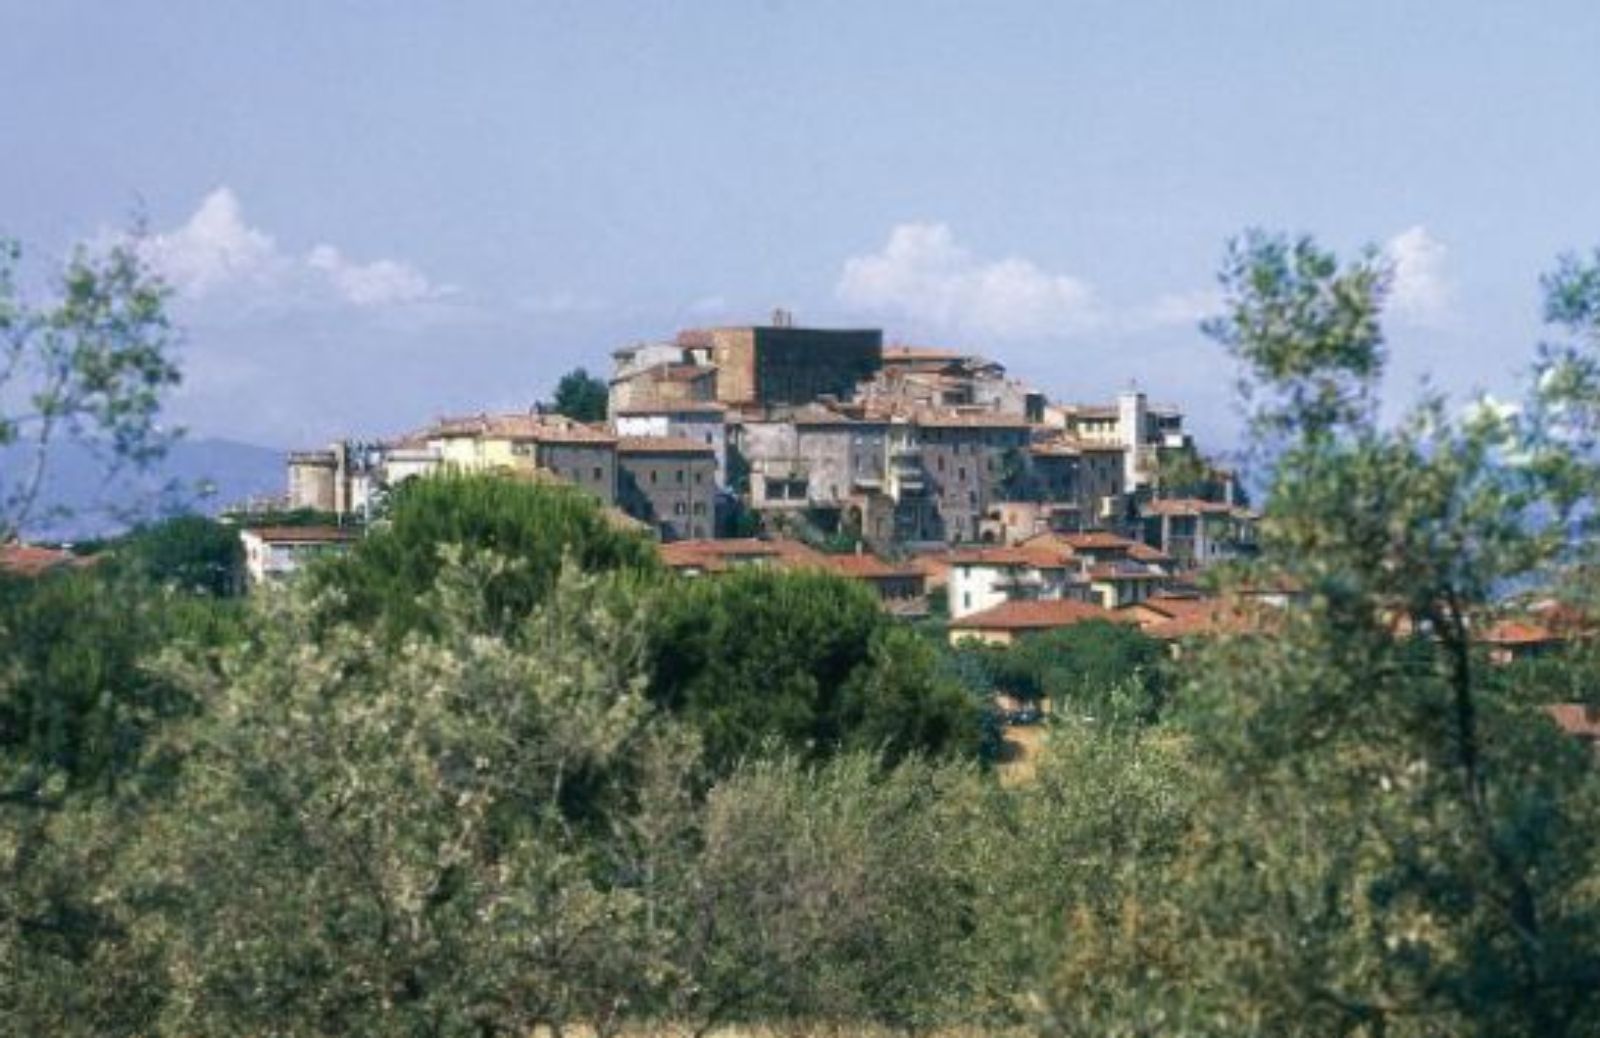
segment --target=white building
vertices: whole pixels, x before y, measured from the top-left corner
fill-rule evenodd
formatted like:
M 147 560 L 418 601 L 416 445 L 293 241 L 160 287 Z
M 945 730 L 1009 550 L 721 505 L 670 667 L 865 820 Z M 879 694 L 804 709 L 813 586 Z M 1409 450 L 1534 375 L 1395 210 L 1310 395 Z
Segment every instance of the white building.
M 1025 600 L 1085 600 L 1088 589 L 1076 572 L 1077 566 L 1059 553 L 1038 549 L 1010 547 L 972 549 L 953 552 L 949 558 L 948 600 L 950 616 L 955 620 L 992 608 L 1008 601 Z
M 359 535 L 349 528 L 320 526 L 299 527 L 266 527 L 242 530 L 239 536 L 244 547 L 247 578 L 250 586 L 280 582 L 291 577 L 314 559 L 348 551 Z

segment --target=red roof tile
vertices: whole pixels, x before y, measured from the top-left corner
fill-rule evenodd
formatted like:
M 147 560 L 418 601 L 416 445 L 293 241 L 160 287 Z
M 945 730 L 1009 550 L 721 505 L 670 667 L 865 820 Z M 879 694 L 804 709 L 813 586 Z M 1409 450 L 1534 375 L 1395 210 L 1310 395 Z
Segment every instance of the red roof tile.
M 0 570 L 17 576 L 34 577 L 58 568 L 90 565 L 95 560 L 77 556 L 68 551 L 31 545 L 7 544 L 0 547 Z
M 616 437 L 591 425 L 562 416 L 516 413 L 442 418 L 427 432 L 430 438 L 481 438 L 520 440 L 554 443 L 592 443 L 598 445 L 614 443 Z
M 1064 569 L 1067 564 L 1061 556 L 1041 547 L 1023 545 L 1015 547 L 970 548 L 953 550 L 946 559 L 950 565 L 1007 567 L 1022 567 Z
M 1582 703 L 1563 703 L 1547 705 L 1543 708 L 1544 712 L 1553 719 L 1558 726 L 1568 734 L 1591 740 L 1600 740 L 1600 707 Z
M 1123 623 L 1136 623 L 1133 617 L 1109 611 L 1098 606 L 1073 600 L 1061 599 L 1057 600 L 1013 600 L 950 622 L 950 630 L 993 630 L 1010 631 L 1059 628 L 1096 620 Z
M 924 578 L 923 570 L 911 565 L 895 565 L 870 554 L 823 554 L 819 560 L 822 567 L 843 576 L 855 579 L 881 579 L 902 577 Z
M 1523 646 L 1557 644 L 1565 640 L 1562 636 L 1537 623 L 1513 619 L 1506 619 L 1495 622 L 1477 635 L 1476 640 L 1486 644 L 1502 646 Z

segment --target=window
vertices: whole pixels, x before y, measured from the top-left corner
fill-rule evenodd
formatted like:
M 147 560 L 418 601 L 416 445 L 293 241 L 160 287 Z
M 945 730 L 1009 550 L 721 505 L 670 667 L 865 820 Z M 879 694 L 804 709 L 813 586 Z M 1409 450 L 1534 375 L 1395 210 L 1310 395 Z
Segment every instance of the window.
M 967 471 L 964 465 L 958 468 L 958 481 L 965 481 L 967 477 Z
M 676 482 L 680 484 L 684 483 L 685 479 L 685 473 L 683 469 L 677 469 L 675 473 Z
M 653 485 L 657 483 L 657 479 L 658 473 L 654 470 L 649 471 L 649 482 Z
M 674 504 L 674 514 L 680 516 L 684 515 L 686 511 L 684 503 L 680 501 Z
M 704 473 L 702 472 L 696 472 L 694 481 L 696 485 L 702 485 Z
M 603 467 L 597 465 L 593 470 L 593 477 L 596 482 L 603 480 Z
M 971 592 L 963 592 L 963 608 L 967 610 L 971 609 Z
M 693 504 L 692 513 L 695 515 L 704 515 L 706 510 L 704 502 L 696 502 Z

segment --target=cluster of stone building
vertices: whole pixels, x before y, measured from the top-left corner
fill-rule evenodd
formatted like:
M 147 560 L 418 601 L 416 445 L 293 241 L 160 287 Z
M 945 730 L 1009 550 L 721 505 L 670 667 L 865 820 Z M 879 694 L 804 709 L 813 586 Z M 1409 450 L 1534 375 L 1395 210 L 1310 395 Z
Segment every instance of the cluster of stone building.
M 770 325 L 687 331 L 668 342 L 633 345 L 615 352 L 608 422 L 594 425 L 540 412 L 448 418 L 392 442 L 343 444 L 289 456 L 289 505 L 343 514 L 362 513 L 387 489 L 413 476 L 444 469 L 540 471 L 579 487 L 649 526 L 664 541 L 714 538 L 728 531 L 733 516 L 754 514 L 774 526 L 799 518 L 814 529 L 853 536 L 883 552 L 934 544 L 1013 543 L 1038 533 L 1106 530 L 1143 540 L 1153 519 L 1172 555 L 1201 564 L 1247 546 L 1246 514 L 1226 499 L 1187 509 L 1153 500 L 1154 475 L 1161 457 L 1193 448 L 1177 408 L 1151 405 L 1140 391 L 1125 392 L 1110 406 L 1055 405 L 987 359 L 957 351 L 884 344 L 881 331 L 799 328 L 780 312 Z

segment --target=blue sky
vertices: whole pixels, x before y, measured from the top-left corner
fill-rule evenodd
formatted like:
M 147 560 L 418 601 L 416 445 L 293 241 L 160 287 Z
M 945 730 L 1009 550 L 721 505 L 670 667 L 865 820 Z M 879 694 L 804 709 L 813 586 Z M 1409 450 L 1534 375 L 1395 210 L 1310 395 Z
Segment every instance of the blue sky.
M 525 406 L 574 363 L 604 368 L 612 347 L 698 324 L 752 322 L 782 304 L 807 323 L 883 325 L 892 339 L 971 346 L 1066 399 L 1103 397 L 1136 378 L 1154 397 L 1183 401 L 1214 440 L 1232 435 L 1228 364 L 1196 331 L 1226 238 L 1250 226 L 1309 232 L 1346 252 L 1368 242 L 1390 249 L 1403 275 L 1390 330 L 1396 395 L 1406 396 L 1425 372 L 1450 391 L 1508 388 L 1539 337 L 1537 277 L 1559 253 L 1600 243 L 1600 6 L 1591 3 L 985 2 L 314 2 L 0 0 L 0 226 L 48 259 L 145 211 L 153 256 L 180 287 L 189 382 L 171 410 L 196 433 L 281 445 L 408 428 L 444 411 Z

